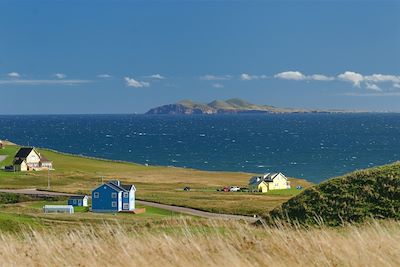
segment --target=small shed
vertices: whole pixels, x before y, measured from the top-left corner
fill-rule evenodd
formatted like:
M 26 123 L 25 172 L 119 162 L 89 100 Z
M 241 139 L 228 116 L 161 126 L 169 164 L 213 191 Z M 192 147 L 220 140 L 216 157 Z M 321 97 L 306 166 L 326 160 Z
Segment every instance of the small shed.
M 67 213 L 71 214 L 74 213 L 74 207 L 71 205 L 45 205 L 43 208 L 44 213 Z
M 88 205 L 88 196 L 84 195 L 80 196 L 71 196 L 68 200 L 68 205 L 76 206 L 80 206 L 87 207 Z

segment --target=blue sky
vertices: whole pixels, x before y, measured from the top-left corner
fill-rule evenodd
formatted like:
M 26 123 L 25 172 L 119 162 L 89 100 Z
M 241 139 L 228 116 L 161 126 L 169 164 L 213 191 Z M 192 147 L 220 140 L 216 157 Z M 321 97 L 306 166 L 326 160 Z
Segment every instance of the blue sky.
M 382 111 L 400 111 L 400 1 L 167 1 L 22 1 L 0 0 L 0 114 L 141 113 L 152 107 L 185 99 L 190 99 L 202 102 L 239 97 L 255 103 L 288 107 L 356 109 Z

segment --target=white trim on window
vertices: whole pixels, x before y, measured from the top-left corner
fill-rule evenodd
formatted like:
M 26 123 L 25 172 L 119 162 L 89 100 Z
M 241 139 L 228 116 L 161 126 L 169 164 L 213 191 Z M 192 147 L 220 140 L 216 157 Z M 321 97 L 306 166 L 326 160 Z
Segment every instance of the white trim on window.
M 129 192 L 124 192 L 123 195 L 124 193 L 124 198 L 128 198 L 129 196 Z
M 99 198 L 99 192 L 95 192 L 93 197 L 95 198 Z
M 112 198 L 117 198 L 117 193 L 113 192 L 111 195 Z
M 129 203 L 123 203 L 123 208 L 124 210 L 128 210 L 129 208 Z
M 117 207 L 117 203 L 118 202 L 114 201 L 111 203 L 113 208 L 116 207 Z

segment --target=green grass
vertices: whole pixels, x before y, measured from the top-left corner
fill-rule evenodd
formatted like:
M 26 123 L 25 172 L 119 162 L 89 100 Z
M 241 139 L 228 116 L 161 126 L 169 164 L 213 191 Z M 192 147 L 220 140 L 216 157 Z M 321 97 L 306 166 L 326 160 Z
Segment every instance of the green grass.
M 216 189 L 226 186 L 235 185 L 242 187 L 247 187 L 248 180 L 254 174 L 229 172 L 212 172 L 181 168 L 154 166 L 147 166 L 131 163 L 87 158 L 60 153 L 44 149 L 38 150 L 52 161 L 56 171 L 50 171 L 51 189 L 55 191 L 85 194 L 90 194 L 91 190 L 99 185 L 102 180 L 120 179 L 124 183 L 134 183 L 138 191 L 136 195 L 138 199 L 194 208 L 208 211 L 246 215 L 261 214 L 276 207 L 299 192 L 295 190 L 265 194 L 243 193 L 233 193 L 217 192 Z M 47 188 L 48 171 L 26 172 L 8 172 L 0 171 L 0 188 Z M 19 146 L 7 146 L 0 154 L 6 153 L 11 156 L 6 160 L 11 160 Z M 291 178 L 291 184 L 294 188 L 298 185 L 305 187 L 312 185 L 304 180 Z M 192 192 L 186 192 L 182 190 L 186 186 L 191 186 Z M 0 162 L 0 166 L 6 164 L 6 162 Z
M 35 217 L 23 214 L 17 214 L 1 213 L 0 211 L 0 231 L 3 232 L 18 232 L 22 230 L 30 228 L 35 229 L 37 229 L 41 227 L 40 221 L 35 218 Z
M 341 177 L 331 179 L 313 187 L 307 189 L 303 192 L 285 203 L 280 207 L 273 210 L 269 215 L 274 218 L 294 220 L 304 224 L 315 224 L 323 221 L 327 225 L 337 226 L 343 223 L 362 222 L 370 218 L 381 219 L 400 219 L 400 162 L 396 163 L 354 172 Z

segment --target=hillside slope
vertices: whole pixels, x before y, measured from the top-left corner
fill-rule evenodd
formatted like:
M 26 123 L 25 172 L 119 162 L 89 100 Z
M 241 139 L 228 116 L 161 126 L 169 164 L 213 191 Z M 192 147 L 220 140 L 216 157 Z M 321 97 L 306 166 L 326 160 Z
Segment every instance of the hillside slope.
M 316 113 L 337 112 L 341 112 L 339 111 L 308 110 L 306 109 L 280 108 L 272 106 L 264 105 L 259 105 L 253 104 L 241 99 L 233 98 L 225 101 L 219 100 L 215 100 L 207 104 L 199 103 L 189 100 L 184 100 L 174 104 L 170 104 L 164 105 L 150 109 L 146 114 L 186 114 L 233 114 L 242 113 L 246 114 L 251 113 Z
M 331 179 L 318 185 L 311 187 L 284 203 L 279 207 L 271 211 L 266 217 L 269 219 L 278 219 L 296 221 L 302 224 L 315 224 L 321 219 L 325 224 L 334 226 L 339 225 L 343 222 L 362 222 L 368 218 L 387 219 L 400 219 L 400 161 L 389 165 L 358 171 L 349 174 L 341 177 Z

